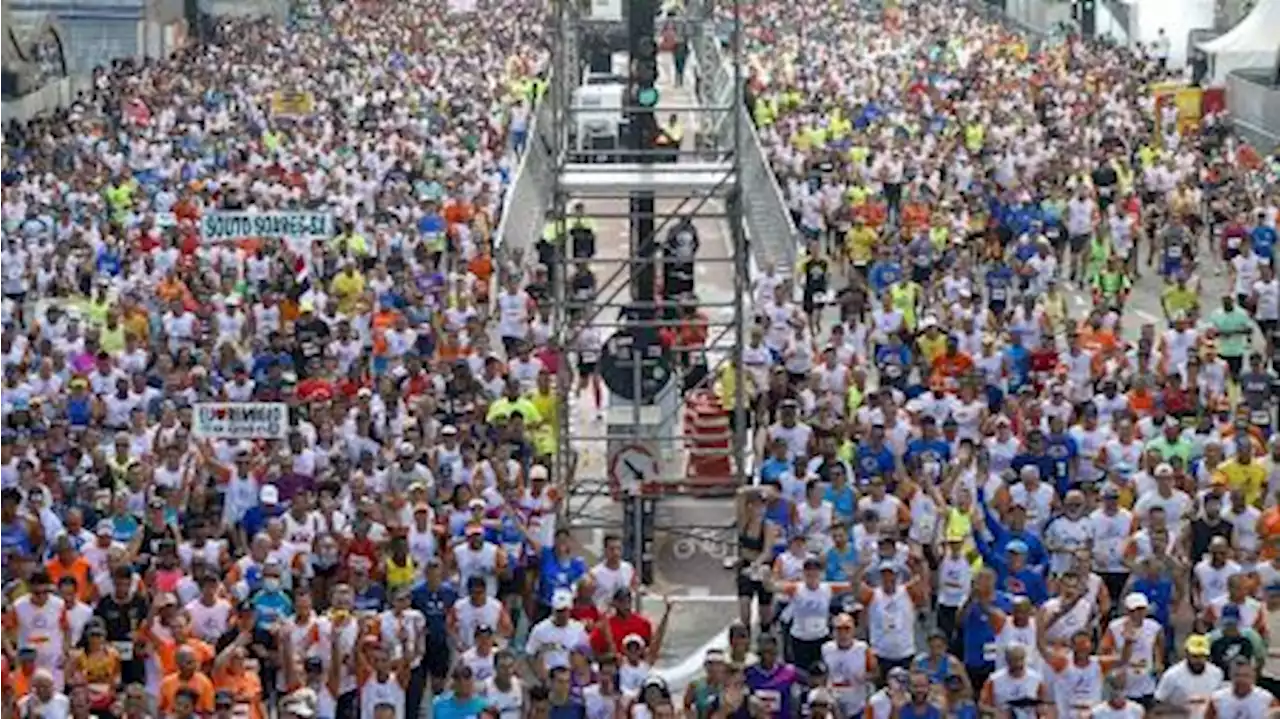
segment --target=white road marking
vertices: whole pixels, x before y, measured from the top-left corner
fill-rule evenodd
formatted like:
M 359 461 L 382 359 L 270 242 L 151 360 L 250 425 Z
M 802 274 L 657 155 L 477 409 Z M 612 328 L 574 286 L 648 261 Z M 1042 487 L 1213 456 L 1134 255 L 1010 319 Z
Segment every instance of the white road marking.
M 724 650 L 728 648 L 728 626 L 710 639 L 680 662 L 673 666 L 656 669 L 656 674 L 662 677 L 673 691 L 680 691 L 702 673 L 706 652 L 712 649 Z M 754 626 L 758 620 L 758 608 L 753 602 L 750 625 Z

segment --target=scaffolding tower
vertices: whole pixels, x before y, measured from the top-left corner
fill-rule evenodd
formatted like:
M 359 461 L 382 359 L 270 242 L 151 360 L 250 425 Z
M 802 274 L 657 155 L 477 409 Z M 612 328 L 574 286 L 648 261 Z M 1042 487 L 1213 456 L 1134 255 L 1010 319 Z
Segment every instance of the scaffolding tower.
M 550 204 L 546 220 L 560 242 L 551 247 L 552 341 L 559 348 L 574 348 L 585 325 L 599 328 L 605 340 L 598 367 L 608 386 L 608 406 L 580 431 L 571 431 L 571 407 L 590 400 L 580 395 L 568 363 L 561 361 L 556 380 L 560 427 L 554 476 L 568 491 L 565 513 L 571 527 L 621 531 L 625 554 L 648 584 L 652 581 L 652 545 L 658 504 L 671 495 L 730 495 L 745 482 L 750 454 L 742 380 L 714 393 L 724 365 L 740 362 L 748 327 L 750 280 L 738 151 L 750 130 L 741 111 L 744 76 L 737 42 L 721 66 L 709 70 L 706 58 L 690 58 L 681 84 L 675 76 L 676 53 L 725 35 L 737 39 L 741 20 L 737 0 L 715 13 L 702 7 L 660 8 L 657 0 L 624 0 L 624 20 L 610 24 L 587 17 L 578 3 L 555 0 L 550 103 Z M 584 139 L 584 112 L 599 116 L 602 108 L 581 104 L 579 92 L 592 68 L 611 63 L 626 68 L 619 132 Z M 571 278 L 585 263 L 574 258 L 573 237 L 580 210 L 594 224 L 597 252 L 586 264 L 596 280 L 594 296 L 586 300 L 574 293 Z M 604 447 L 604 463 L 582 463 L 583 447 Z M 698 413 L 710 415 L 712 437 L 694 436 Z M 705 328 L 705 342 L 694 342 L 700 328 Z

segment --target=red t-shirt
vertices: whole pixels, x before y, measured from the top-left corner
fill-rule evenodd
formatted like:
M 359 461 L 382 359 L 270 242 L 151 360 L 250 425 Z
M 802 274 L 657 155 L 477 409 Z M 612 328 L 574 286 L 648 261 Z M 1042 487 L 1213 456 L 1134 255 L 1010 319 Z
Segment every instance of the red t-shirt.
M 652 623 L 645 617 L 638 613 L 633 612 L 626 617 L 612 616 L 608 618 L 610 632 L 614 641 L 613 652 L 620 654 L 623 648 L 622 643 L 625 638 L 633 633 L 645 639 L 646 647 L 652 640 Z M 598 656 L 609 652 L 609 647 L 602 632 L 597 629 L 592 633 L 591 644 L 593 651 Z

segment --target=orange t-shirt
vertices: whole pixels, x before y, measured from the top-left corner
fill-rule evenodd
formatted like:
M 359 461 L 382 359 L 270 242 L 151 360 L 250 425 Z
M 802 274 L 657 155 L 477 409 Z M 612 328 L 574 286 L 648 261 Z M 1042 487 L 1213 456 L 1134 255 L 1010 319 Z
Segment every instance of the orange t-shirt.
M 243 715 L 240 709 L 247 708 L 248 719 L 265 719 L 261 702 L 262 688 L 258 674 L 243 670 L 237 675 L 225 668 L 214 673 L 213 682 L 216 691 L 227 691 L 231 693 L 237 706 L 234 714 Z
M 1270 559 L 1275 557 L 1277 553 L 1272 540 L 1280 535 L 1280 507 L 1271 507 L 1264 512 L 1260 518 L 1258 526 L 1260 538 L 1262 542 L 1262 558 Z
M 91 565 L 83 556 L 79 556 L 69 565 L 63 564 L 61 560 L 55 557 L 46 564 L 46 570 L 55 585 L 65 577 L 71 577 L 77 582 L 77 595 L 81 601 L 92 602 L 97 589 L 91 579 Z
M 164 675 L 174 674 L 177 670 L 176 654 L 179 646 L 185 646 L 193 650 L 196 656 L 197 663 L 202 666 L 212 662 L 216 654 L 210 645 L 198 639 L 188 638 L 182 645 L 170 639 L 164 639 L 157 637 L 145 628 L 142 633 L 145 639 L 147 639 L 154 652 L 155 657 Z
M 215 691 L 212 681 L 203 673 L 198 671 L 188 680 L 183 680 L 176 672 L 166 675 L 160 684 L 158 709 L 161 714 L 168 714 L 172 712 L 175 705 L 176 695 L 181 688 L 189 688 L 195 691 L 197 695 L 196 711 L 201 713 L 208 714 L 214 712 L 214 699 Z

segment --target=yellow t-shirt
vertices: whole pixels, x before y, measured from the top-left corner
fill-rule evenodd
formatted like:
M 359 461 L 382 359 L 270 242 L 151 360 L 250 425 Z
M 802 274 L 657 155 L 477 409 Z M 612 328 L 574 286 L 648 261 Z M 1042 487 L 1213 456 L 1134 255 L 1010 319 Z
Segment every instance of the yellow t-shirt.
M 940 332 L 932 339 L 927 332 L 917 340 L 918 346 L 921 353 L 930 364 L 946 350 L 947 340 L 947 336 Z
M 340 312 L 347 313 L 354 311 L 356 304 L 364 292 L 365 284 L 363 276 L 357 272 L 351 273 L 341 272 L 331 281 L 331 292 L 338 298 L 338 308 Z
M 1264 493 L 1266 481 L 1266 470 L 1260 463 L 1252 461 L 1244 465 L 1233 458 L 1219 466 L 1218 471 L 1225 479 L 1230 489 L 1243 491 L 1247 503 L 1256 506 L 1260 506 Z
M 848 231 L 846 239 L 847 252 L 851 261 L 856 265 L 867 265 L 872 261 L 877 241 L 877 234 L 875 230 L 866 226 L 852 228 Z
M 416 566 L 411 556 L 406 558 L 405 565 L 397 565 L 391 557 L 387 557 L 385 565 L 387 588 L 394 589 L 412 585 L 416 580 Z

